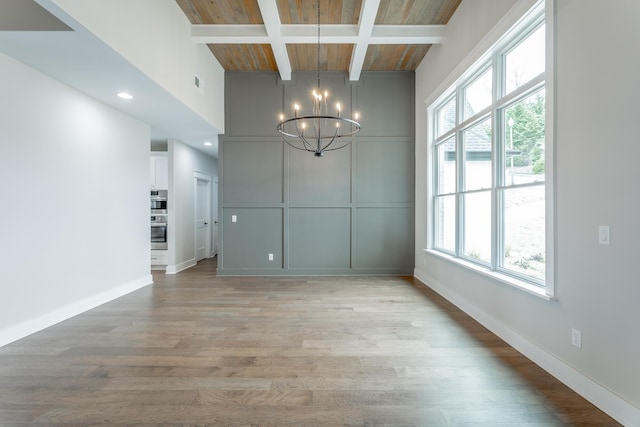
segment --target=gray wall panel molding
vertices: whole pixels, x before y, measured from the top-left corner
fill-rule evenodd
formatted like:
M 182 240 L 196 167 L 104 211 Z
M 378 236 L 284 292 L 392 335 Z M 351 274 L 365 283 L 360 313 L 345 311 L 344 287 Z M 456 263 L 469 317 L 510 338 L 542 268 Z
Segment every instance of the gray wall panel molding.
M 278 136 L 276 128 L 278 114 L 283 108 L 283 86 L 277 83 L 277 78 L 271 73 L 225 73 L 225 116 L 226 136 L 246 136 L 250 137 L 263 136 Z M 273 112 L 272 116 L 264 113 Z
M 290 212 L 296 211 L 309 210 L 325 211 L 334 210 L 348 210 L 353 209 L 353 204 L 349 203 L 349 204 L 324 205 L 316 204 L 313 205 L 309 204 L 300 204 L 302 205 L 288 204 L 286 205 Z
M 358 135 L 354 145 L 360 147 L 365 148 L 367 143 L 372 142 L 402 143 L 407 142 L 413 144 L 414 140 L 413 136 L 386 136 L 382 137 L 370 136 L 362 136 Z
M 289 203 L 348 203 L 352 201 L 351 186 L 351 153 L 352 147 L 350 146 L 335 152 L 326 154 L 324 158 L 320 159 L 315 158 L 307 152 L 289 148 L 289 160 L 288 164 L 289 176 Z M 332 173 L 327 173 L 328 169 Z
M 412 137 L 415 133 L 413 116 L 407 113 L 407 109 L 403 107 L 406 102 L 413 99 L 414 82 L 412 77 L 376 76 L 363 76 L 363 84 L 357 87 L 356 96 L 356 107 L 362 114 L 362 130 L 359 136 L 401 136 Z
M 413 268 L 413 208 L 358 208 L 356 214 L 356 247 L 357 253 L 355 265 L 358 268 Z
M 282 277 L 343 276 L 406 276 L 411 277 L 413 273 L 405 268 L 361 268 L 339 269 L 322 268 L 322 269 L 296 268 L 277 270 L 272 269 L 244 268 L 238 269 L 228 268 L 223 270 L 218 270 L 217 276 L 237 277 L 240 276 L 259 276 Z
M 283 203 L 284 184 L 283 169 L 283 148 L 281 143 L 265 141 L 235 141 L 224 144 L 223 157 L 225 166 L 224 171 L 225 177 L 222 187 L 224 194 L 223 203 Z
M 289 268 L 351 268 L 351 208 L 324 208 L 318 207 L 316 208 L 289 208 L 289 229 L 296 231 L 289 236 L 290 258 Z
M 220 269 L 230 268 L 269 269 L 282 269 L 283 265 L 282 246 L 283 220 L 283 209 L 277 208 L 223 208 L 221 224 L 225 231 L 222 243 L 224 250 L 224 262 Z
M 255 210 L 267 208 L 272 209 L 283 209 L 289 206 L 283 203 L 271 204 L 244 204 L 228 203 L 223 205 L 223 209 L 240 209 Z
M 272 136 L 261 137 L 257 136 L 224 136 L 221 140 L 223 144 L 228 144 L 236 142 L 267 142 L 278 143 L 283 144 L 282 139 L 278 136 Z
M 319 160 L 309 153 L 296 150 L 283 143 L 274 132 L 279 113 L 287 111 L 294 100 L 305 106 L 310 105 L 309 89 L 316 84 L 316 73 L 295 73 L 291 83 L 279 82 L 276 73 L 226 73 L 228 133 L 221 138 L 220 160 L 221 251 L 219 275 L 311 276 L 316 275 L 411 275 L 413 271 L 414 195 L 414 73 L 365 73 L 359 82 L 349 82 L 347 73 L 321 73 L 321 85 L 331 90 L 330 103 L 340 100 L 344 112 L 350 105 L 363 116 L 363 128 L 368 126 L 368 133 L 363 131 L 348 148 L 324 154 Z M 242 115 L 250 119 L 236 119 L 234 115 Z M 238 222 L 230 222 L 234 214 Z M 269 261 L 269 254 L 273 254 L 274 261 Z
M 358 203 L 353 209 L 361 210 L 374 209 L 378 210 L 387 209 L 393 210 L 394 209 L 413 209 L 414 205 L 413 203 Z
M 358 189 L 356 202 L 385 202 L 389 203 L 406 202 L 412 202 L 414 197 L 414 176 L 412 172 L 415 163 L 413 142 L 406 141 L 402 142 L 370 141 L 358 145 L 358 158 L 356 168 L 356 178 Z

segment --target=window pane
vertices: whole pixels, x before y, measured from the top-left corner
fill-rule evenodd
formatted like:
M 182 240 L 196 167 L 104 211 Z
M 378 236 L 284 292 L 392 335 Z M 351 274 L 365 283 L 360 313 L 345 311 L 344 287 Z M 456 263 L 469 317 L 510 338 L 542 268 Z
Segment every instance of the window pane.
M 437 119 L 436 128 L 436 137 L 442 135 L 450 130 L 455 126 L 456 122 L 456 98 L 454 97 L 437 110 L 436 115 L 436 121 Z
M 456 154 L 455 139 L 453 137 L 438 145 L 437 150 L 438 155 L 437 162 L 437 181 L 438 187 L 437 194 L 455 193 L 456 185 Z
M 491 193 L 488 191 L 484 192 L 466 194 L 463 196 L 464 216 L 464 245 L 463 254 L 467 257 L 489 263 L 491 259 Z
M 490 105 L 492 101 L 492 69 L 490 68 L 477 79 L 464 89 L 464 120 L 479 112 Z
M 439 249 L 455 252 L 455 197 L 454 195 L 435 197 L 436 210 L 435 239 L 434 246 Z
M 505 110 L 505 149 L 504 168 L 503 172 L 505 179 L 504 185 L 509 185 L 527 183 L 545 180 L 545 93 L 543 89 L 519 102 Z
M 543 25 L 526 38 L 513 49 L 505 56 L 506 72 L 506 94 L 507 94 L 529 81 L 543 72 L 545 68 L 545 26 Z
M 504 191 L 504 260 L 503 264 L 505 268 L 536 279 L 544 280 L 545 276 L 545 189 L 544 184 L 532 187 L 508 189 Z
M 491 126 L 491 118 L 489 118 L 465 130 L 463 133 L 465 154 L 464 159 L 464 184 L 465 190 L 473 190 L 486 188 L 490 188 L 492 183 L 492 166 L 491 159 L 492 155 Z

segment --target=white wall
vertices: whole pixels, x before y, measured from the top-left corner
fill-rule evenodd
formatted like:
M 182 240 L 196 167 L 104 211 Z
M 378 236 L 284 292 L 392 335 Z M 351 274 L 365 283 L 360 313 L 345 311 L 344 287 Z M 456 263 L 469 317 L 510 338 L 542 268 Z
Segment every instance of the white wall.
M 561 0 L 557 2 L 556 157 L 556 301 L 546 301 L 467 270 L 424 252 L 426 245 L 426 215 L 427 167 L 425 98 L 433 99 L 443 87 L 442 81 L 455 77 L 457 65 L 474 47 L 505 14 L 515 1 L 465 0 L 449 23 L 448 35 L 458 35 L 431 49 L 416 73 L 416 142 L 416 275 L 504 337 L 609 413 L 628 425 L 640 425 L 640 341 L 637 328 L 640 323 L 640 283 L 635 266 L 640 230 L 638 223 L 640 170 L 637 166 L 640 152 L 637 124 L 638 100 L 640 96 L 640 57 L 625 47 L 640 39 L 640 28 L 635 21 L 640 14 L 640 4 L 634 0 L 619 0 L 614 5 L 597 0 Z M 598 225 L 611 225 L 611 246 L 598 246 Z M 578 349 L 570 344 L 571 327 L 582 330 L 583 348 Z
M 167 267 L 167 273 L 175 273 L 196 264 L 194 232 L 195 223 L 194 210 L 195 201 L 194 180 L 194 173 L 198 172 L 211 178 L 211 186 L 216 185 L 218 174 L 218 165 L 217 160 L 176 140 L 168 140 L 169 166 L 169 179 L 168 210 L 169 216 L 168 229 L 169 263 Z
M 0 346 L 96 305 L 150 283 L 148 194 L 149 156 L 149 127 L 86 96 L 0 53 L 0 246 Z
M 194 44 L 191 40 L 191 24 L 180 8 L 175 0 L 81 0 L 51 0 L 76 20 L 135 66 L 221 132 L 224 132 L 224 71 L 205 44 Z M 194 73 L 200 78 L 202 91 L 194 86 Z

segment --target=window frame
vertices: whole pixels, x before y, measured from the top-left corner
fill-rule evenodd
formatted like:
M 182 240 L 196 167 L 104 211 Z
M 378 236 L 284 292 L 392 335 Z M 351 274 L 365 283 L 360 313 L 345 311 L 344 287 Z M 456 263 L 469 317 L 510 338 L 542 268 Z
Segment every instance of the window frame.
M 433 183 L 427 189 L 427 246 L 426 251 L 543 298 L 550 299 L 554 297 L 554 206 L 555 202 L 554 183 L 554 137 L 555 133 L 554 110 L 554 42 L 555 34 L 553 16 L 555 0 L 541 0 L 524 12 L 516 24 L 496 37 L 496 41 L 471 65 L 462 69 L 458 76 L 427 109 L 428 137 L 428 177 Z M 505 189 L 543 187 L 545 195 L 545 275 L 544 281 L 504 267 L 505 223 Z M 508 184 L 506 168 L 506 110 L 542 90 L 545 94 L 545 175 L 543 180 L 517 184 Z M 491 245 L 489 263 L 464 255 L 464 199 L 465 195 L 489 191 L 491 199 Z M 463 136 L 465 131 L 487 119 L 491 117 L 491 188 L 467 190 L 464 185 L 465 151 Z M 538 29 L 545 25 L 545 64 L 544 71 L 508 93 L 505 73 L 507 55 Z M 469 117 L 465 116 L 465 95 L 468 88 L 473 85 L 488 69 L 492 69 L 492 99 L 490 105 Z M 444 200 L 445 196 L 453 196 L 455 200 L 455 250 L 451 251 L 438 246 L 440 216 L 438 210 L 440 200 Z M 451 138 L 455 140 L 455 191 L 451 193 L 439 193 L 439 179 L 441 167 L 437 148 Z M 439 136 L 437 112 L 447 104 L 454 97 L 456 101 L 455 126 Z

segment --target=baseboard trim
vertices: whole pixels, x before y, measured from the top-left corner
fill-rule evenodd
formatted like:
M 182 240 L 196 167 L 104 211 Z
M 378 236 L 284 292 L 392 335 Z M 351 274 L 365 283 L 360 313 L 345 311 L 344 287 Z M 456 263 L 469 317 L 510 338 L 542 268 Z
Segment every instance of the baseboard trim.
M 145 276 L 100 293 L 70 304 L 30 320 L 28 320 L 0 331 L 0 347 L 4 346 L 61 322 L 94 308 L 137 290 L 153 283 L 152 275 L 145 275 Z
M 640 425 L 640 409 L 634 406 L 611 391 L 575 369 L 547 351 L 528 340 L 517 332 L 457 294 L 452 292 L 443 284 L 433 279 L 423 272 L 416 269 L 413 275 L 423 284 L 433 290 L 452 303 L 546 371 L 623 425 L 633 426 Z
M 373 268 L 290 268 L 286 269 L 282 268 L 221 268 L 218 265 L 217 276 L 266 276 L 270 277 L 307 276 L 313 277 L 316 276 L 390 276 L 394 277 L 401 276 L 413 276 L 412 269 L 380 268 L 375 269 Z
M 197 263 L 194 257 L 193 259 L 191 259 L 175 265 L 168 265 L 166 269 L 166 274 L 176 274 L 182 271 L 192 267 L 196 265 Z

